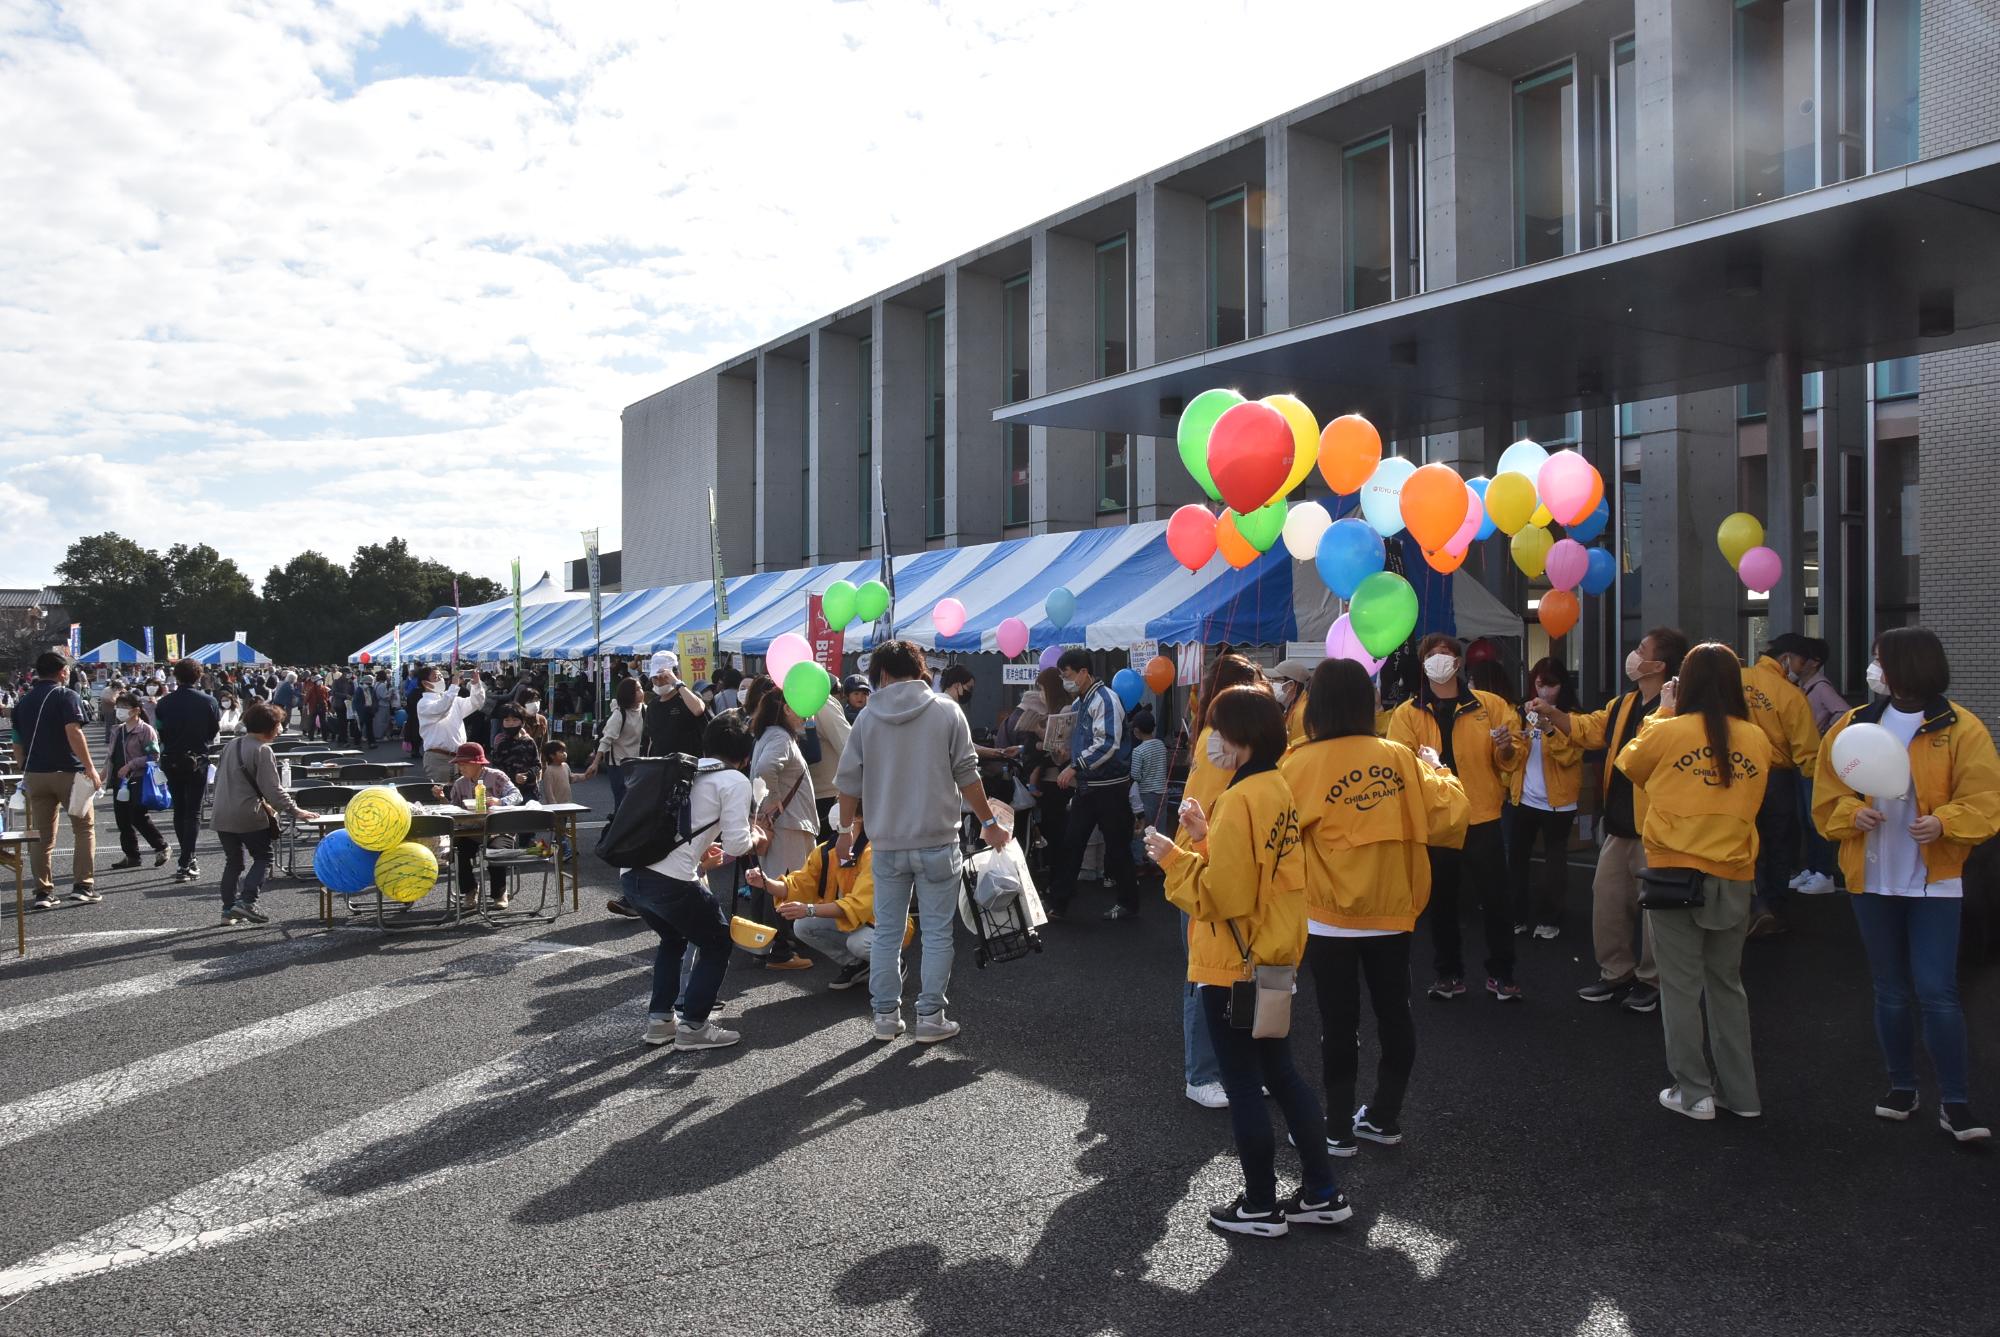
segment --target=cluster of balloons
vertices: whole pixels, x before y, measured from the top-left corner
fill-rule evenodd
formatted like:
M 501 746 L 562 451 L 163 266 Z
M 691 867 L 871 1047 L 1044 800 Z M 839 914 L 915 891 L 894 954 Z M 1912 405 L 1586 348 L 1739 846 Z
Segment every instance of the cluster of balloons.
M 1717 536 L 1718 547 L 1747 589 L 1759 593 L 1767 593 L 1779 583 L 1783 575 L 1783 560 L 1774 550 L 1764 545 L 1764 529 L 1760 522 L 1749 513 L 1737 512 L 1726 517 L 1719 526 Z
M 345 808 L 345 828 L 328 833 L 315 848 L 313 865 L 316 878 L 335 894 L 354 895 L 374 885 L 388 898 L 406 903 L 420 900 L 436 883 L 438 872 L 436 856 L 427 844 L 405 840 L 411 824 L 411 806 L 394 789 L 376 785 L 359 791 Z
M 881 618 L 887 611 L 889 599 L 887 587 L 881 581 L 872 579 L 858 586 L 844 580 L 834 581 L 821 596 L 821 612 L 829 627 L 835 631 L 842 631 L 854 621 L 873 622 Z
M 797 632 L 786 632 L 772 639 L 765 653 L 767 672 L 780 685 L 787 705 L 802 719 L 811 719 L 822 708 L 832 691 L 833 681 L 829 672 L 815 660 L 810 642 Z M 886 589 L 882 608 L 886 611 Z M 822 596 L 822 610 L 826 605 L 826 597 Z

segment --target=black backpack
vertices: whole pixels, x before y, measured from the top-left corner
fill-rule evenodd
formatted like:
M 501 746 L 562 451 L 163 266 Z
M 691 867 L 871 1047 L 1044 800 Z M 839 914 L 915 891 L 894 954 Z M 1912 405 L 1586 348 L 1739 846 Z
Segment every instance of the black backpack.
M 596 848 L 597 857 L 615 868 L 639 868 L 658 862 L 700 833 L 691 831 L 690 793 L 700 765 L 697 759 L 681 753 L 660 757 L 634 758 L 622 765 L 627 787 L 624 798 L 600 835 Z

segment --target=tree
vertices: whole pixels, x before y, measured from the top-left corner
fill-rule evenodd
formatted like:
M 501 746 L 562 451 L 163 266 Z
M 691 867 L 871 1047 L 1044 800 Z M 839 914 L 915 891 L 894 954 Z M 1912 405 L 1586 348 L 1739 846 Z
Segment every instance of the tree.
M 143 627 L 150 624 L 163 631 L 172 587 L 166 559 L 130 540 L 110 532 L 75 539 L 56 570 L 65 603 L 81 626 L 87 647 L 118 637 L 143 648 Z
M 257 647 L 282 663 L 336 663 L 372 637 L 351 607 L 349 572 L 316 551 L 307 550 L 283 566 L 271 568 L 264 581 L 262 627 Z
M 404 540 L 396 537 L 384 544 L 359 546 L 349 567 L 350 601 L 360 619 L 360 633 L 354 637 L 348 651 L 388 631 L 395 623 L 423 618 L 436 607 L 453 605 L 453 582 L 456 575 L 460 605 L 469 606 L 501 598 L 501 586 L 489 579 L 456 572 L 442 563 L 413 556 Z
M 163 558 L 167 573 L 168 603 L 161 615 L 168 629 L 185 634 L 190 643 L 182 647 L 183 653 L 204 643 L 232 639 L 237 630 L 248 630 L 260 611 L 254 585 L 232 559 L 226 558 L 204 542 L 191 546 L 176 543 Z

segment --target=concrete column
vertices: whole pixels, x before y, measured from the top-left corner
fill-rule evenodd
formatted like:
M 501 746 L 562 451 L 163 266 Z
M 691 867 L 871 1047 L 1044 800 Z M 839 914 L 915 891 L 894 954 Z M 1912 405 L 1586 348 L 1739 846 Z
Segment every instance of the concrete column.
M 1867 394 L 1866 367 L 1842 367 L 1823 374 L 1816 475 L 1816 525 L 1819 560 L 1818 586 L 1819 636 L 1828 642 L 1831 654 L 1824 671 L 1838 689 L 1860 691 L 1866 662 L 1865 617 L 1857 624 L 1847 608 L 1851 587 L 1844 557 L 1848 523 L 1846 516 L 1845 477 L 1848 460 L 1865 453 L 1868 416 L 1873 410 Z
M 1338 314 L 1343 308 L 1341 184 L 1340 147 L 1290 127 L 1272 126 L 1266 134 L 1266 183 L 1264 220 L 1265 330 L 1276 331 Z
M 797 360 L 761 354 L 758 359 L 756 414 L 756 570 L 784 570 L 802 563 L 801 523 L 803 500 L 801 493 L 806 399 L 805 368 Z
M 1642 513 L 1640 563 L 1643 626 L 1677 625 L 1696 642 L 1708 639 L 1736 642 L 1738 581 L 1716 546 L 1715 535 L 1722 519 L 1736 509 L 1737 444 L 1734 391 L 1724 390 L 1644 402 L 1636 408 L 1641 435 Z
M 755 488 L 755 467 L 757 460 L 758 380 L 724 374 L 717 378 L 717 531 L 726 575 L 740 575 L 755 569 L 756 555 L 755 538 L 758 507 Z M 697 523 L 704 552 L 689 579 L 699 579 L 709 574 L 706 498 L 702 498 Z M 628 577 L 628 588 L 639 587 Z
M 1426 271 L 1431 290 L 1501 271 L 1512 266 L 1513 251 L 1510 87 L 1504 77 L 1448 55 L 1434 54 L 1426 63 Z
M 1088 382 L 1095 377 L 1095 242 L 1041 229 L 1032 237 L 1030 291 L 1030 390 L 1037 396 Z M 1094 523 L 1096 489 L 1095 432 L 1037 427 L 1030 428 L 1031 470 L 1031 533 L 1068 532 Z
M 1779 353 L 1767 359 L 1766 379 L 1767 487 L 1766 543 L 1785 560 L 1784 577 L 1769 594 L 1768 623 L 1774 632 L 1803 630 L 1804 477 L 1802 380 L 1796 353 Z
M 875 302 L 873 344 L 874 442 L 873 457 L 878 471 L 880 498 L 888 513 L 888 536 L 896 553 L 920 551 L 925 545 L 925 484 L 923 441 L 925 404 L 924 315 L 920 310 L 884 301 Z M 884 536 L 878 531 L 878 546 Z
M 817 328 L 810 337 L 812 384 L 809 403 L 812 495 L 808 500 L 814 520 L 811 562 L 847 560 L 862 552 L 860 508 L 871 482 L 860 471 L 861 394 L 868 392 L 861 375 L 858 338 Z
M 1637 98 L 1636 161 L 1639 233 L 1649 233 L 1721 213 L 1734 205 L 1732 50 L 1733 7 L 1705 0 L 1635 0 L 1634 57 Z
M 945 434 L 946 494 L 945 537 L 957 547 L 993 541 L 1000 537 L 1004 507 L 1005 468 L 1001 429 L 990 414 L 1002 402 L 1004 373 L 1002 281 L 969 269 L 955 268 L 945 274 Z
M 1134 337 L 1134 365 L 1141 368 L 1204 349 L 1206 338 L 1206 205 L 1199 197 L 1147 183 L 1140 186 L 1136 198 L 1137 225 L 1133 241 L 1136 314 Z

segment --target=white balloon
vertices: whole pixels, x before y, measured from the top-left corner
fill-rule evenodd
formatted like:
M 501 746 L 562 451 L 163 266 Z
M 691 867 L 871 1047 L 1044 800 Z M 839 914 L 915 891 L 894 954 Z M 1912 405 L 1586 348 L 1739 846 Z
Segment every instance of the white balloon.
M 1855 723 L 1843 729 L 1832 743 L 1832 762 L 1834 774 L 1855 793 L 1876 798 L 1893 799 L 1903 797 L 1910 789 L 1911 771 L 1908 751 L 1888 729 L 1876 724 Z
M 1296 560 L 1313 561 L 1316 555 L 1320 536 L 1332 523 L 1332 518 L 1321 504 L 1308 501 L 1293 506 L 1289 511 L 1282 530 L 1282 539 L 1288 551 Z
M 1415 471 L 1416 465 L 1396 455 L 1384 458 L 1360 490 L 1360 503 L 1363 517 L 1369 525 L 1385 538 L 1394 536 L 1405 528 L 1400 505 L 1401 492 L 1406 481 Z
M 1541 446 L 1532 440 L 1524 438 L 1513 443 L 1502 453 L 1495 471 L 1496 475 L 1509 472 L 1523 474 L 1532 482 L 1537 482 L 1542 465 L 1548 460 L 1550 454 Z

